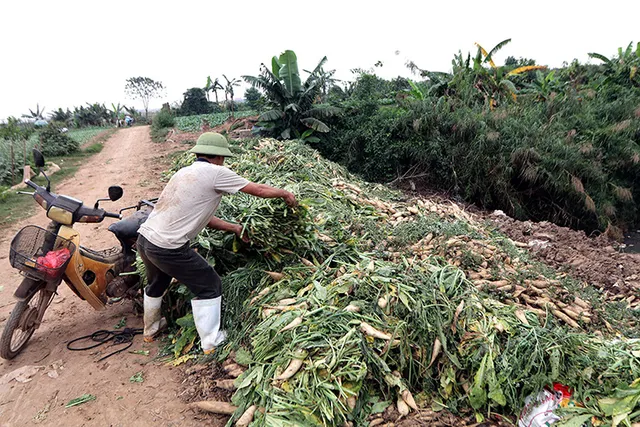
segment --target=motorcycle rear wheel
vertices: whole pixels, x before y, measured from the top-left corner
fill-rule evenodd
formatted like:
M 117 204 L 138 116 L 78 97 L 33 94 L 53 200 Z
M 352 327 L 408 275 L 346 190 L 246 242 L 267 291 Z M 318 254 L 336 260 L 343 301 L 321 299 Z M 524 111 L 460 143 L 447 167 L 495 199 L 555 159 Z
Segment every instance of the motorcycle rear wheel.
M 13 309 L 0 338 L 0 357 L 7 360 L 15 358 L 24 348 L 39 325 L 39 313 L 47 308 L 51 301 L 54 293 L 43 288 L 38 291 L 30 297 L 17 303 Z

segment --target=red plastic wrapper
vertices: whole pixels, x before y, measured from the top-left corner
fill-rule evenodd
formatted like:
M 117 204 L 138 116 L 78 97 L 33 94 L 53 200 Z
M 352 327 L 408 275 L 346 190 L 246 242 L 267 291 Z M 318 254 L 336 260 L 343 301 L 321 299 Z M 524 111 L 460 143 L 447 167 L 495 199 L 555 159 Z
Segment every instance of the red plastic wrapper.
M 38 269 L 45 272 L 50 276 L 57 276 L 57 272 L 51 271 L 61 267 L 68 261 L 71 256 L 69 249 L 64 247 L 57 250 L 49 251 L 45 256 L 37 258 Z

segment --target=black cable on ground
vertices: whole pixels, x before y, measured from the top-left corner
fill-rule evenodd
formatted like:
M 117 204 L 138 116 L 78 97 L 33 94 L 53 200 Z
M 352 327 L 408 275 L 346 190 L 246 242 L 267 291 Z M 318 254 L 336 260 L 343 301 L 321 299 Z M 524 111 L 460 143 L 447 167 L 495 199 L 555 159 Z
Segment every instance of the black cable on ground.
M 126 344 L 126 346 L 99 359 L 98 362 L 102 361 L 131 347 L 135 336 L 143 333 L 143 328 L 125 328 L 124 330 L 120 331 L 99 330 L 89 335 L 77 338 L 67 343 L 67 349 L 73 351 L 83 351 L 95 348 L 108 342 L 113 341 L 112 346 Z M 90 340 L 96 343 L 85 347 L 72 347 L 72 344 L 84 340 Z

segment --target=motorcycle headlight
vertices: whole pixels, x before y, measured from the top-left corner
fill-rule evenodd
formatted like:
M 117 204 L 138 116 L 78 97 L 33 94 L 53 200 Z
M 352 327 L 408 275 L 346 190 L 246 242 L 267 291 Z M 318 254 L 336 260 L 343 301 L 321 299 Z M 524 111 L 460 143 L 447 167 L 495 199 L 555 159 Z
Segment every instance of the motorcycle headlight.
M 47 213 L 47 217 L 52 220 L 64 225 L 72 225 L 73 221 L 73 214 L 70 212 L 65 210 L 58 207 L 53 206 L 49 208 Z

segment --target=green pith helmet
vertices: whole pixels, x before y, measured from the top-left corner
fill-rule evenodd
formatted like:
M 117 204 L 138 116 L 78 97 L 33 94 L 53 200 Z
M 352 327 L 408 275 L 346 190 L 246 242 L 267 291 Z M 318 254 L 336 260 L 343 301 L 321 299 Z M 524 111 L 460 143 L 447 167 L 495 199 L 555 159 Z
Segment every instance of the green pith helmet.
M 188 152 L 192 153 L 213 156 L 233 157 L 233 153 L 229 150 L 229 145 L 226 138 L 221 134 L 213 132 L 205 132 L 199 136 L 195 146 Z

